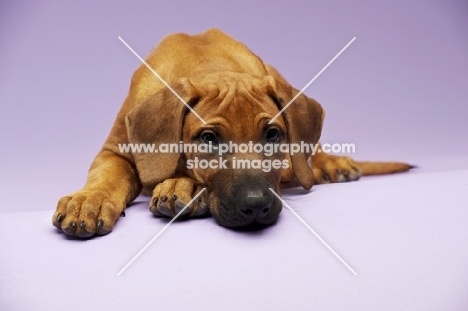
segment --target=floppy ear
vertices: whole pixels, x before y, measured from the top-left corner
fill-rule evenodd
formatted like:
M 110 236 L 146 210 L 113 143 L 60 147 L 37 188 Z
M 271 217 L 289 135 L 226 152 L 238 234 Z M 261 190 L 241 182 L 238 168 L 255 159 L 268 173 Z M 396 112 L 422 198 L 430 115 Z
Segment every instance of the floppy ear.
M 126 123 L 128 139 L 130 144 L 155 144 L 155 150 L 162 144 L 180 144 L 182 128 L 184 117 L 188 109 L 185 104 L 178 99 L 169 89 L 165 87 L 137 106 L 126 115 Z M 142 148 L 141 152 L 132 152 L 139 175 L 140 180 L 143 185 L 149 185 L 152 187 L 168 178 L 172 177 L 177 169 L 180 153 L 174 153 L 146 152 Z M 191 107 L 200 99 L 198 92 L 188 80 L 173 86 L 173 88 Z
M 324 111 L 320 104 L 315 100 L 306 96 L 301 94 L 286 108 L 282 114 L 288 131 L 288 139 L 290 144 L 297 144 L 301 145 L 301 141 L 307 144 L 316 144 L 319 140 L 321 133 L 324 116 Z M 311 154 L 311 149 L 310 152 L 302 152 L 291 155 L 292 168 L 297 179 L 303 188 L 308 190 L 314 185 L 314 177 L 312 169 L 308 164 L 308 160 Z M 269 96 L 273 98 L 277 103 L 281 110 L 300 92 L 291 86 L 270 78 L 270 92 Z

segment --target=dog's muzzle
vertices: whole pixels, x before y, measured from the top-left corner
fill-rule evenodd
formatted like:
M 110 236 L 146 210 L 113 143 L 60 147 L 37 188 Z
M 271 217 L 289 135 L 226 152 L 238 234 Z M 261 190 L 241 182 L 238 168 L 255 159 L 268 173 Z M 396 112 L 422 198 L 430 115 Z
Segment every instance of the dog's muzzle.
M 231 187 L 227 189 L 223 189 L 223 185 L 218 185 L 218 193 L 219 205 L 216 211 L 211 212 L 213 216 L 220 225 L 230 227 L 239 227 L 254 224 L 270 225 L 276 221 L 281 210 L 282 206 L 281 202 L 269 190 L 269 188 L 275 188 L 264 176 L 260 176 L 253 174 L 246 174 L 237 177 Z
M 270 191 L 263 189 L 251 189 L 247 186 L 242 189 L 238 194 L 237 207 L 240 213 L 246 218 L 254 220 L 258 218 L 261 220 L 263 218 L 268 214 L 272 206 L 273 200 L 272 196 Z

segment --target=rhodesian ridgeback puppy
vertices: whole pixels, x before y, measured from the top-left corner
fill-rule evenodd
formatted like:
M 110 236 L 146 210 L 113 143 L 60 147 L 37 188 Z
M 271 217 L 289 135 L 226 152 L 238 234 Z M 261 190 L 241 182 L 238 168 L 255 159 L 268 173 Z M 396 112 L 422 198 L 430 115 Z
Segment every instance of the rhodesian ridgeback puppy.
M 183 150 L 171 153 L 157 152 L 123 152 L 118 148 L 123 144 L 193 144 L 200 147 L 216 147 L 222 144 L 254 144 L 262 146 L 301 144 L 316 144 L 320 138 L 324 114 L 323 108 L 317 101 L 302 94 L 278 117 L 274 118 L 298 93 L 274 68 L 265 63 L 245 46 L 217 29 L 211 29 L 199 35 L 174 34 L 165 37 L 146 59 L 147 64 L 165 80 L 171 88 L 166 87 L 163 82 L 144 65 L 140 66 L 133 75 L 128 96 L 123 104 L 107 139 L 91 166 L 84 188 L 60 199 L 53 217 L 53 225 L 68 235 L 83 238 L 110 233 L 127 205 L 141 193 L 152 194 L 150 210 L 154 215 L 171 217 L 180 212 L 202 189 L 207 188 L 184 211 L 184 217 L 196 217 L 210 213 L 221 226 L 237 227 L 255 224 L 268 225 L 275 222 L 282 208 L 281 202 L 269 189 L 279 192 L 281 185 L 301 186 L 309 190 L 314 184 L 357 180 L 361 175 L 400 172 L 412 167 L 402 163 L 357 163 L 350 158 L 309 151 L 301 152 L 278 152 L 269 155 L 251 151 L 230 150 L 220 156 L 217 151 Z M 236 167 L 239 159 L 253 163 L 270 163 L 270 169 L 250 167 Z M 215 165 L 205 167 L 193 165 L 204 161 Z

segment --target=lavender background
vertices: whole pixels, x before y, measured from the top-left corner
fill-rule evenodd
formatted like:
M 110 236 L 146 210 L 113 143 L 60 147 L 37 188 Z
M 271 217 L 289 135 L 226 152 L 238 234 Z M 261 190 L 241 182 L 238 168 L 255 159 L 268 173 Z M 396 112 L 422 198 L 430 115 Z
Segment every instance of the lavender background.
M 0 310 L 70 309 L 137 310 L 227 310 L 465 310 L 468 303 L 468 229 L 468 196 L 466 189 L 468 174 L 467 114 L 468 83 L 468 4 L 465 0 L 323 1 L 85 1 L 0 1 L 0 143 Z M 174 223 L 120 278 L 115 275 L 167 222 L 153 217 L 146 209 L 148 198 L 139 198 L 109 236 L 82 241 L 69 239 L 50 225 L 57 198 L 83 187 L 89 165 L 102 144 L 127 93 L 130 77 L 140 63 L 116 37 L 121 35 L 140 55 L 145 55 L 164 35 L 175 32 L 197 33 L 217 26 L 246 44 L 263 59 L 277 67 L 294 86 L 301 88 L 354 36 L 358 38 L 305 92 L 320 101 L 327 111 L 322 141 L 357 143 L 356 159 L 399 160 L 417 164 L 421 167 L 407 174 L 363 178 L 360 182 L 317 186 L 308 194 L 295 188 L 283 193 L 285 199 L 359 274 L 353 277 L 288 211 L 283 211 L 276 225 L 255 233 L 241 233 L 220 227 L 210 218 Z
M 140 55 L 146 55 L 163 36 L 175 32 L 199 33 L 210 27 L 218 27 L 246 44 L 266 61 L 274 65 L 297 88 L 302 88 L 354 35 L 358 39 L 304 92 L 321 102 L 327 113 L 322 142 L 354 142 L 358 148 L 357 159 L 373 159 L 404 160 L 421 165 L 435 158 L 448 157 L 448 168 L 457 168 L 468 154 L 467 134 L 468 62 L 468 3 L 464 1 L 244 1 L 89 1 L 71 2 L 38 0 L 0 3 L 0 114 L 2 118 L 0 125 L 1 157 L 0 210 L 52 210 L 58 198 L 82 187 L 90 164 L 106 137 L 128 89 L 131 75 L 140 63 L 116 37 L 121 35 Z M 441 169 L 441 163 L 433 166 L 423 165 L 424 169 Z

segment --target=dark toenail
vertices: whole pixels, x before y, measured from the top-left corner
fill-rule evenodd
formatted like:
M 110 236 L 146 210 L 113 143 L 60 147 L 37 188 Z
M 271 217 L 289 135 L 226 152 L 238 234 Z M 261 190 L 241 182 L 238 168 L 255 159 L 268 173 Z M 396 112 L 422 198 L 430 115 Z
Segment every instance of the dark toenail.
M 97 226 L 98 228 L 102 228 L 103 226 L 103 220 L 100 219 L 97 224 Z
M 56 220 L 58 221 L 56 222 L 61 222 L 63 219 L 63 217 L 61 213 L 59 213 Z
M 330 176 L 326 173 L 323 174 L 323 178 L 325 181 L 329 181 L 330 180 Z
M 161 201 L 164 202 L 168 201 L 167 200 L 167 196 L 163 196 L 162 198 L 161 196 Z
M 80 224 L 80 227 L 84 229 L 86 226 L 85 220 L 84 222 L 83 220 Z
M 346 169 L 343 173 L 343 175 L 348 176 L 349 174 L 349 173 Z
M 120 215 L 120 217 L 125 217 L 126 216 L 125 211 L 122 211 Z
M 153 205 L 156 206 L 158 201 L 158 198 L 155 198 L 153 201 Z
M 159 212 L 163 215 L 168 216 L 173 216 L 173 212 L 168 208 L 166 204 L 160 204 L 160 206 L 158 208 Z
M 76 222 L 72 221 L 74 222 L 71 222 L 70 226 L 71 224 L 71 227 L 75 228 L 73 227 L 76 227 Z
M 176 197 L 178 196 L 174 194 L 173 196 L 172 194 L 172 200 L 176 201 L 178 197 Z
M 339 176 L 341 173 L 341 169 L 337 169 L 336 172 Z
M 197 200 L 198 203 L 201 203 L 202 202 L 202 198 L 200 197 L 198 197 Z

